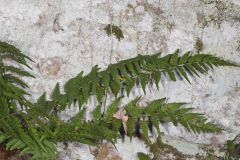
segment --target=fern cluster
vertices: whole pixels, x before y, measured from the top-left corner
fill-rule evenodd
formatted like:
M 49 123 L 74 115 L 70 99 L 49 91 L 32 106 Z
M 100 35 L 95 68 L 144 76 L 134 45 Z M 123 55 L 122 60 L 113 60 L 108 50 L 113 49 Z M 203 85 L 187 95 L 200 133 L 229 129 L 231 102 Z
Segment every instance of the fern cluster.
M 29 57 L 25 56 L 20 50 L 13 46 L 9 44 L 4 42 L 0 42 L 0 107 L 0 143 L 6 143 L 6 148 L 12 150 L 17 149 L 21 149 L 20 155 L 29 154 L 33 155 L 32 159 L 42 159 L 48 157 L 54 157 L 56 153 L 55 145 L 48 141 L 44 136 L 44 132 L 41 132 L 38 128 L 34 123 L 33 119 L 29 118 L 27 113 L 34 105 L 24 97 L 29 94 L 24 89 L 28 87 L 26 83 L 21 80 L 21 77 L 35 77 L 23 68 L 26 67 L 31 69 L 27 63 L 28 60 L 32 61 Z M 18 63 L 15 66 L 12 62 Z
M 104 140 L 115 143 L 117 138 L 127 136 L 131 137 L 136 136 L 149 143 L 149 136 L 155 131 L 160 132 L 159 124 L 172 122 L 175 126 L 182 125 L 188 132 L 199 133 L 220 132 L 221 128 L 210 122 L 201 114 L 192 112 L 193 108 L 188 108 L 182 107 L 185 103 L 166 103 L 164 98 L 150 102 L 147 106 L 139 106 L 138 102 L 141 98 L 136 98 L 125 106 L 125 114 L 128 118 L 127 122 L 124 122 L 113 115 L 119 110 L 119 104 L 122 96 L 128 96 L 134 86 L 140 86 L 146 94 L 146 84 L 158 85 L 161 77 L 165 76 L 174 81 L 184 79 L 190 83 L 190 76 L 198 76 L 207 72 L 214 67 L 225 66 L 238 66 L 233 63 L 221 59 L 212 55 L 204 54 L 191 55 L 190 51 L 179 57 L 179 50 L 172 54 L 162 57 L 158 54 L 152 55 L 138 55 L 137 57 L 119 62 L 115 64 L 110 64 L 105 70 L 101 70 L 97 66 L 93 67 L 92 71 L 84 76 L 83 71 L 75 77 L 69 80 L 64 86 L 64 92 L 60 92 L 60 84 L 56 85 L 52 93 L 50 100 L 47 100 L 45 93 L 34 103 L 24 98 L 28 94 L 26 90 L 28 86 L 20 77 L 34 77 L 30 72 L 28 62 L 32 60 L 23 54 L 19 49 L 5 42 L 0 42 L 0 142 L 9 150 L 20 149 L 21 151 L 20 155 L 28 154 L 32 156 L 32 159 L 56 159 L 56 142 L 77 141 L 86 144 L 97 145 Z M 84 117 L 86 110 L 85 106 L 90 96 L 96 96 L 99 104 L 93 112 L 93 121 L 85 121 Z M 73 118 L 66 122 L 61 120 L 59 115 L 67 107 L 77 103 L 80 111 Z M 115 94 L 116 100 L 105 110 L 101 109 L 105 106 L 104 99 L 110 94 Z

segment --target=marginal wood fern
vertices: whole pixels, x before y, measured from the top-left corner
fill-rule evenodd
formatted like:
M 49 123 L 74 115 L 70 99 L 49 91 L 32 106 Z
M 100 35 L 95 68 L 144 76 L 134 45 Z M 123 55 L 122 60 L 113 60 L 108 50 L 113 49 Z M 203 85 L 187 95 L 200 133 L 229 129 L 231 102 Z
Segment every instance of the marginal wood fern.
M 68 81 L 64 86 L 64 92 L 60 92 L 60 85 L 57 83 L 52 93 L 50 100 L 47 100 L 45 92 L 38 99 L 36 103 L 27 100 L 26 95 L 31 96 L 27 91 L 28 86 L 21 78 L 26 77 L 35 78 L 30 72 L 30 67 L 28 63 L 31 59 L 14 46 L 4 42 L 0 42 L 0 139 L 0 143 L 10 150 L 19 149 L 21 150 L 20 156 L 26 154 L 30 155 L 33 160 L 48 159 L 56 159 L 57 154 L 56 145 L 58 142 L 75 141 L 91 145 L 99 145 L 101 141 L 106 140 L 114 144 L 118 138 L 126 136 L 132 137 L 135 136 L 143 140 L 148 144 L 150 143 L 149 136 L 160 132 L 159 123 L 172 123 L 176 126 L 181 125 L 189 132 L 196 133 L 206 133 L 221 132 L 221 128 L 214 124 L 208 121 L 204 115 L 193 112 L 193 108 L 186 108 L 184 103 L 168 103 L 163 99 L 154 100 L 145 106 L 139 106 L 139 96 L 127 104 L 124 108 L 124 116 L 127 116 L 127 122 L 115 116 L 119 109 L 121 98 L 129 95 L 134 86 L 140 86 L 146 94 L 146 85 L 156 85 L 157 88 L 162 77 L 167 77 L 170 81 L 185 80 L 190 83 L 190 77 L 208 73 L 208 71 L 220 66 L 238 66 L 235 64 L 212 55 L 206 54 L 194 54 L 188 52 L 180 56 L 178 50 L 174 53 L 162 57 L 160 53 L 152 55 L 139 55 L 133 58 L 121 61 L 115 64 L 110 64 L 105 70 L 101 70 L 98 66 L 93 67 L 90 73 L 86 74 L 82 72 Z M 84 116 L 87 109 L 86 104 L 90 96 L 96 96 L 98 104 L 93 112 L 93 117 L 92 121 L 86 121 Z M 80 111 L 68 121 L 64 121 L 60 119 L 60 113 L 70 106 L 77 103 Z M 105 98 L 111 94 L 115 95 L 115 99 L 107 108 L 105 105 Z M 103 110 L 103 107 L 108 109 Z

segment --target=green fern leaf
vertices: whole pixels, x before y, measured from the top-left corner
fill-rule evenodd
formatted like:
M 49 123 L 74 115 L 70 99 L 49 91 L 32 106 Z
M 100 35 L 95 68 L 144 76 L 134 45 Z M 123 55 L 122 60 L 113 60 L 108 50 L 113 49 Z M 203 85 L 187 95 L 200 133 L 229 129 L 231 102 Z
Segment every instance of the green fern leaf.
M 159 91 L 159 84 L 161 77 L 161 72 L 157 72 L 159 71 L 155 72 L 152 74 L 152 76 L 153 78 L 156 86 Z
M 175 53 L 172 54 L 170 58 L 170 64 L 174 65 L 172 66 L 178 65 L 178 61 L 179 55 L 178 57 L 179 51 L 179 50 L 178 48 L 175 52 Z
M 110 87 L 112 92 L 115 96 L 116 98 L 120 90 L 120 85 L 114 81 L 110 81 Z
M 135 84 L 136 83 L 130 80 L 126 80 L 124 83 L 125 85 L 125 89 L 127 93 L 127 95 L 128 97 L 130 93 Z
M 59 101 L 61 97 L 59 96 L 61 95 L 60 91 L 60 87 L 59 83 L 57 83 L 53 91 L 51 98 L 56 101 Z
M 149 141 L 148 136 L 148 124 L 147 120 L 142 120 L 140 123 L 140 125 L 144 138 Z
M 144 74 L 142 73 L 139 77 L 142 89 L 143 89 L 144 93 L 145 95 L 146 93 L 146 86 L 148 82 L 148 81 L 150 78 L 148 74 Z
M 128 135 L 130 138 L 131 141 L 132 139 L 135 127 L 135 121 L 136 121 L 133 117 L 129 116 L 127 123 L 127 129 Z
M 107 120 L 111 120 L 113 116 L 113 114 L 117 112 L 120 101 L 120 98 L 119 98 L 115 100 L 108 108 L 105 114 L 106 121 Z
M 96 120 L 100 120 L 101 116 L 101 107 L 99 104 L 95 109 L 93 113 L 94 119 Z

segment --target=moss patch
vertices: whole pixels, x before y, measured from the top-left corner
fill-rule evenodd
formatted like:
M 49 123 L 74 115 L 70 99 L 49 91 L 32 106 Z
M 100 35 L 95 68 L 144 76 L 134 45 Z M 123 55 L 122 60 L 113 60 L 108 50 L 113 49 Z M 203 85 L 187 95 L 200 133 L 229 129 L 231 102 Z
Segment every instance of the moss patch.
M 110 36 L 113 34 L 119 41 L 124 38 L 123 32 L 122 32 L 121 28 L 115 25 L 109 24 L 105 27 L 104 28 L 104 29 L 109 37 Z

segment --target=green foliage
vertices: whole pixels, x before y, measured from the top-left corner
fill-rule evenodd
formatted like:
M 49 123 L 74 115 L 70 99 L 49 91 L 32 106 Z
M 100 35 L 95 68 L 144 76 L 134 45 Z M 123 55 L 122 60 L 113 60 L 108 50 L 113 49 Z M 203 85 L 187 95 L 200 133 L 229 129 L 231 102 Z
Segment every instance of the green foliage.
M 182 108 L 183 103 L 165 103 L 163 99 L 156 100 L 152 102 L 146 106 L 139 106 L 138 103 L 139 98 L 132 101 L 126 105 L 126 115 L 129 119 L 127 122 L 127 132 L 120 130 L 123 122 L 119 119 L 115 119 L 113 115 L 117 112 L 119 105 L 119 99 L 115 100 L 112 104 L 109 105 L 105 113 L 101 113 L 100 107 L 98 105 L 93 113 L 94 119 L 90 122 L 85 122 L 83 117 L 85 110 L 84 109 L 71 119 L 71 121 L 67 123 L 60 124 L 56 127 L 57 129 L 56 135 L 55 139 L 65 141 L 77 141 L 88 144 L 97 144 L 102 140 L 107 140 L 114 143 L 115 140 L 121 135 L 128 135 L 131 139 L 134 135 L 148 142 L 150 142 L 148 138 L 150 133 L 154 134 L 153 133 L 153 127 L 159 132 L 159 123 L 167 123 L 171 122 L 177 126 L 180 124 L 185 127 L 187 131 L 195 133 L 209 133 L 220 132 L 221 128 L 218 127 L 212 123 L 206 122 L 206 118 L 200 114 L 191 112 L 194 108 Z
M 162 123 L 168 123 L 170 122 L 177 126 L 180 124 L 189 132 L 198 133 L 209 133 L 220 132 L 221 130 L 222 129 L 213 124 L 209 122 L 206 122 L 207 120 L 202 114 L 190 112 L 194 109 L 192 108 L 183 108 L 181 107 L 185 104 L 181 103 L 165 103 L 163 98 L 158 100 L 152 101 L 149 105 L 145 106 L 140 106 L 136 103 L 139 101 L 134 100 L 129 103 L 125 108 L 127 112 L 126 113 L 131 120 L 130 119 L 129 125 L 133 125 L 129 128 L 128 129 L 128 133 L 130 137 L 135 134 L 140 133 L 140 136 L 143 135 L 145 140 L 149 136 L 148 129 L 152 132 L 155 127 L 158 132 L 160 132 L 159 128 L 159 124 Z M 137 125 L 139 125 L 141 131 L 137 131 L 136 128 Z
M 123 32 L 122 32 L 121 28 L 118 27 L 118 26 L 110 24 L 108 24 L 108 25 L 104 27 L 104 29 L 109 37 L 110 36 L 113 35 L 111 34 L 115 35 L 115 36 L 118 40 L 119 41 L 124 38 Z
M 224 160 L 238 160 L 240 157 L 240 145 L 239 138 L 240 140 L 240 135 L 238 135 L 232 140 L 228 140 L 226 144 L 226 151 L 227 149 L 226 154 Z
M 99 123 L 95 122 L 85 122 L 81 121 L 83 122 L 74 123 L 72 122 L 59 125 L 56 129 L 57 130 L 54 136 L 48 137 L 50 138 L 57 142 L 63 142 L 67 141 L 71 142 L 75 141 L 80 142 L 85 144 L 94 145 L 94 146 L 99 144 L 102 140 L 106 140 L 113 143 L 115 142 L 116 137 L 118 137 L 117 132 L 108 128 L 107 124 L 103 124 L 102 127 Z
M 11 104 L 4 104 L 7 105 L 11 105 L 12 109 L 16 110 L 16 102 L 20 103 L 20 105 L 27 107 L 29 107 L 29 102 L 23 97 L 28 94 L 27 93 L 24 89 L 24 88 L 28 87 L 26 83 L 22 81 L 19 77 L 34 77 L 28 72 L 21 68 L 24 66 L 30 68 L 27 63 L 27 60 L 31 60 L 30 58 L 21 53 L 22 52 L 15 47 L 9 44 L 4 42 L 0 42 L 0 89 L 1 87 L 0 94 L 2 103 L 8 103 L 11 99 Z M 13 61 L 20 65 L 19 66 L 11 65 Z
M 205 74 L 214 67 L 225 66 L 236 66 L 235 64 L 221 59 L 212 55 L 198 54 L 193 56 L 189 52 L 180 57 L 178 50 L 173 54 L 162 57 L 158 54 L 152 55 L 139 55 L 133 58 L 109 65 L 107 69 L 101 71 L 97 66 L 93 67 L 91 72 L 85 75 L 82 71 L 75 77 L 69 80 L 64 86 L 63 94 L 58 83 L 52 93 L 50 101 L 46 99 L 46 95 L 44 92 L 38 99 L 36 103 L 27 100 L 24 96 L 29 95 L 26 90 L 28 86 L 20 77 L 34 77 L 27 69 L 31 69 L 27 62 L 32 60 L 15 47 L 5 42 L 0 42 L 0 119 L 1 123 L 0 128 L 0 142 L 8 149 L 12 150 L 17 149 L 21 149 L 21 155 L 28 154 L 32 155 L 32 159 L 56 159 L 56 142 L 75 141 L 92 145 L 98 145 L 101 141 L 106 140 L 114 144 L 117 138 L 122 137 L 126 135 L 130 137 L 136 136 L 150 143 L 148 136 L 153 133 L 154 129 L 159 133 L 159 123 L 172 123 L 176 126 L 181 125 L 189 132 L 200 133 L 220 132 L 221 129 L 207 120 L 202 114 L 192 112 L 193 108 L 183 108 L 184 103 L 166 103 L 164 99 L 154 100 L 145 107 L 137 105 L 140 98 L 136 98 L 125 106 L 126 115 L 129 121 L 125 122 L 113 116 L 118 110 L 121 99 L 117 97 L 128 96 L 132 89 L 135 85 L 140 86 L 146 94 L 146 86 L 155 84 L 157 88 L 161 77 L 167 77 L 173 81 L 184 79 L 189 82 L 191 76 Z M 83 107 L 88 100 L 90 96 L 96 96 L 98 100 L 98 104 L 96 108 L 93 112 L 93 121 L 85 121 L 85 116 L 86 108 Z M 59 115 L 67 106 L 79 104 L 79 112 L 67 122 L 60 119 Z M 110 94 L 114 94 L 116 98 L 106 109 L 104 99 Z M 127 131 L 123 128 L 126 124 Z
M 139 152 L 137 153 L 139 160 L 151 160 L 151 158 L 147 155 L 141 152 Z
M 64 90 L 65 94 L 60 94 L 59 98 L 52 99 L 56 101 L 61 101 L 60 108 L 64 109 L 68 105 L 72 104 L 74 101 L 78 101 L 80 107 L 87 102 L 88 98 L 92 95 L 96 95 L 100 105 L 102 102 L 103 98 L 108 94 L 114 94 L 116 97 L 120 95 L 123 96 L 126 94 L 128 95 L 134 86 L 135 85 L 141 86 L 144 92 L 147 84 L 151 84 L 155 83 L 157 88 L 161 77 L 166 76 L 173 81 L 180 80 L 184 79 L 190 83 L 190 76 L 200 76 L 200 74 L 207 74 L 210 69 L 213 69 L 213 67 L 226 66 L 236 66 L 236 64 L 226 61 L 212 55 L 201 54 L 191 55 L 189 51 L 182 56 L 179 56 L 179 49 L 174 54 L 170 54 L 160 58 L 160 54 L 150 55 L 138 55 L 137 57 L 122 61 L 118 63 L 109 65 L 107 69 L 102 71 L 97 66 L 93 67 L 92 71 L 88 74 L 84 76 L 82 71 L 79 75 L 69 80 L 65 85 Z
M 25 67 L 30 68 L 26 62 L 31 59 L 23 54 L 20 50 L 9 44 L 4 42 L 0 42 L 0 124 L 0 143 L 6 144 L 6 148 L 12 150 L 17 149 L 21 149 L 20 155 L 29 154 L 33 155 L 32 158 L 37 160 L 45 158 L 46 159 L 52 159 L 56 156 L 56 151 L 55 144 L 49 141 L 45 137 L 44 132 L 40 131 L 31 119 L 29 119 L 28 114 L 25 113 L 32 108 L 33 104 L 24 97 L 29 94 L 24 89 L 28 87 L 26 83 L 19 77 L 35 77 L 23 68 Z M 18 65 L 13 65 L 13 61 Z M 20 106 L 21 108 L 17 107 Z

